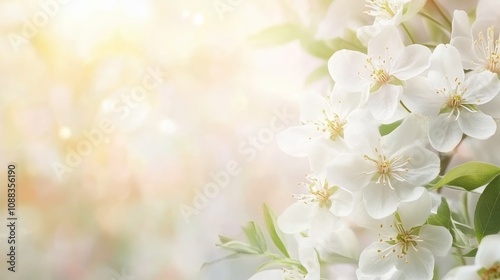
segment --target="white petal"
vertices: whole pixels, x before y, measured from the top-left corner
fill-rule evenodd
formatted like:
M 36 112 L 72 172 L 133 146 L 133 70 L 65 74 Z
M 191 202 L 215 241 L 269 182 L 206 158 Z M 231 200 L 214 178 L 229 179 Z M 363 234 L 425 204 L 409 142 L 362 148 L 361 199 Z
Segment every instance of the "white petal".
M 476 69 L 481 67 L 476 64 L 478 63 L 483 64 L 482 62 L 485 58 L 480 58 L 477 54 L 475 50 L 474 42 L 472 38 L 458 37 L 452 39 L 450 43 L 459 50 L 461 57 L 464 69 Z
M 431 207 L 431 200 L 429 195 L 427 191 L 424 191 L 420 197 L 416 200 L 408 202 L 403 202 L 399 205 L 398 210 L 399 216 L 401 217 L 401 221 L 405 229 L 410 229 L 417 226 L 424 224 L 430 215 Z
M 408 162 L 405 166 L 408 170 L 401 173 L 401 177 L 403 177 L 408 183 L 419 186 L 428 183 L 436 178 L 439 173 L 440 169 L 440 160 L 436 153 L 430 151 L 425 148 L 419 145 L 420 146 L 410 146 L 407 148 L 401 150 L 400 153 L 395 154 L 394 156 L 403 156 L 403 160 L 408 160 Z
M 397 187 L 395 187 L 395 190 L 397 194 L 399 199 L 401 202 L 405 202 L 414 201 L 421 197 L 423 192 L 427 190 L 426 189 L 422 187 L 415 187 L 415 185 L 407 183 L 408 182 L 398 182 Z
M 379 250 L 382 251 L 386 250 L 390 245 L 384 242 L 376 242 L 369 246 L 361 253 L 359 261 L 359 269 L 361 273 L 366 275 L 373 276 L 379 276 L 383 275 L 387 273 L 393 269 L 395 261 L 393 257 L 391 257 L 396 255 L 391 253 L 388 257 L 383 257 L 384 253 L 379 253 Z
M 491 116 L 488 116 L 483 113 L 479 111 L 473 113 L 466 110 L 461 110 L 460 116 L 458 120 L 459 125 L 461 130 L 467 135 L 471 137 L 483 140 L 488 138 L 495 134 L 497 126 L 494 120 Z
M 404 81 L 417 76 L 426 70 L 429 66 L 429 60 L 431 55 L 431 51 L 427 47 L 420 45 L 415 45 L 405 47 L 401 54 L 396 58 L 394 68 L 391 74 L 400 80 Z
M 398 31 L 394 26 L 386 26 L 375 36 L 369 41 L 368 46 L 368 56 L 372 58 L 376 58 L 381 57 L 385 59 L 387 54 L 396 54 L 403 51 L 404 46 L 402 40 Z
M 336 141 L 332 141 L 329 139 L 321 139 L 311 146 L 309 153 L 309 159 L 311 170 L 313 173 L 324 177 L 326 167 L 330 162 L 334 158 L 339 154 L 348 151 L 344 141 L 341 139 L 337 139 Z
M 367 105 L 370 109 L 370 111 L 375 119 L 378 120 L 383 121 L 387 120 L 393 116 L 396 110 L 399 105 L 400 96 L 403 90 L 402 86 L 398 86 L 390 84 L 387 84 L 380 87 L 377 91 L 370 93 Z
M 457 79 L 458 81 L 463 82 L 464 80 L 464 73 L 460 55 L 459 51 L 454 47 L 450 45 L 441 45 L 443 44 L 437 46 L 430 58 L 430 66 L 428 74 L 428 78 L 435 88 L 444 89 L 450 89 L 451 84 Z
M 352 194 L 342 189 L 338 189 L 331 197 L 332 205 L 330 209 L 331 212 L 340 217 L 347 216 L 352 213 L 354 206 L 354 198 Z
M 428 119 L 424 117 L 420 116 L 416 114 L 409 114 L 404 120 L 394 131 L 389 134 L 382 137 L 381 143 L 383 150 L 389 154 L 393 154 L 399 152 L 402 147 L 406 147 L 416 145 L 426 145 L 428 142 L 427 136 L 428 126 Z
M 487 235 L 482 239 L 477 253 L 475 262 L 476 264 L 487 268 L 491 266 L 496 262 L 500 262 L 500 235 Z
M 303 231 L 307 229 L 311 226 L 311 221 L 314 215 L 315 215 L 316 209 L 314 205 L 302 203 L 303 202 L 295 202 L 287 208 L 284 211 L 278 218 L 277 220 L 279 228 L 285 233 L 290 234 L 298 233 Z
M 337 227 L 339 223 L 339 218 L 334 215 L 331 211 L 325 207 L 320 207 L 315 214 L 311 220 L 311 227 L 309 233 L 309 235 L 312 239 L 320 237 L 332 227 Z
M 431 252 L 425 248 L 419 248 L 418 252 L 410 249 L 407 255 L 408 262 L 401 261 L 397 262 L 396 266 L 399 270 L 403 271 L 406 280 L 431 280 L 433 276 L 434 266 L 434 258 Z
M 370 84 L 370 80 L 364 80 L 363 77 L 368 78 L 369 74 L 368 70 L 364 66 L 367 61 L 367 56 L 364 54 L 359 52 L 348 50 L 339 50 L 328 60 L 328 68 L 331 75 L 337 86 L 348 91 L 359 92 L 367 88 Z
M 485 71 L 469 76 L 465 82 L 465 86 L 467 90 L 462 97 L 470 103 L 477 104 L 482 104 L 486 103 L 490 101 L 497 96 L 500 91 L 500 81 L 496 74 L 488 71 Z
M 456 267 L 449 271 L 443 278 L 443 280 L 481 280 L 477 272 L 482 268 L 479 266 L 459 266 L 461 267 Z
M 247 280 L 282 280 L 284 279 L 284 275 L 283 270 L 279 269 L 274 269 L 272 270 L 267 270 L 259 272 L 254 275 L 250 278 Z
M 457 121 L 455 121 L 454 117 L 448 117 L 448 114 L 441 114 L 435 118 L 431 119 L 429 127 L 429 139 L 432 146 L 437 150 L 441 152 L 448 152 L 454 149 L 460 141 L 462 137 L 462 131 L 459 126 Z
M 487 103 L 479 106 L 480 111 L 486 114 L 487 115 L 494 117 L 492 118 L 500 119 L 500 110 L 497 108 L 500 108 L 500 95 L 497 95 L 497 96 Z M 500 79 L 499 82 L 500 84 Z
M 340 187 L 352 192 L 357 191 L 361 189 L 368 184 L 371 179 L 371 177 L 365 173 L 371 171 L 376 167 L 364 159 L 361 155 L 353 154 L 339 154 L 327 167 L 326 176 L 329 183 Z
M 369 215 L 376 219 L 384 218 L 390 215 L 395 212 L 397 208 L 399 203 L 399 199 L 395 191 L 390 188 L 389 185 L 379 184 L 373 182 L 367 185 L 363 192 L 363 196 L 364 204 Z
M 309 155 L 310 151 L 315 143 L 320 139 L 325 137 L 325 134 L 312 125 L 302 125 L 298 126 L 290 127 L 281 132 L 277 134 L 276 139 L 277 143 L 281 150 L 290 155 L 298 157 L 303 157 Z
M 310 92 L 312 93 L 307 93 L 302 96 L 300 109 L 301 115 L 300 119 L 305 122 L 310 121 L 316 121 L 325 119 L 325 116 L 323 112 L 328 106 L 326 98 L 315 92 Z
M 317 254 L 312 245 L 311 240 L 305 239 L 299 243 L 299 259 L 301 263 L 306 269 L 308 273 L 308 277 L 304 279 L 315 279 L 319 280 L 320 272 L 320 266 Z
M 456 37 L 461 37 L 472 38 L 471 33 L 471 26 L 469 18 L 466 12 L 464 11 L 459 10 L 455 10 L 453 15 L 452 28 L 452 33 L 451 35 L 452 39 Z
M 418 113 L 423 115 L 432 117 L 438 115 L 441 108 L 445 101 L 442 95 L 436 94 L 434 89 L 430 83 L 427 78 L 421 77 L 416 77 L 406 82 L 406 86 L 403 91 L 403 93 L 401 98 L 404 104 L 414 113 Z
M 428 249 L 435 255 L 440 256 L 447 256 L 450 249 L 453 241 L 452 237 L 450 233 L 446 228 L 441 226 L 427 225 L 423 225 L 420 230 L 419 237 L 424 241 L 421 243 L 419 245 Z

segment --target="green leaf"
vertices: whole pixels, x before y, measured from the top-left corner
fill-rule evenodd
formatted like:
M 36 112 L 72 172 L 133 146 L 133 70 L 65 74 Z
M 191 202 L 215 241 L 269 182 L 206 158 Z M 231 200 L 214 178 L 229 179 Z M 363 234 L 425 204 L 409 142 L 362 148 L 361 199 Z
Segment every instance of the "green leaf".
M 483 237 L 490 234 L 497 234 L 500 230 L 500 176 L 498 176 L 487 185 L 483 192 L 480 196 L 477 203 L 474 215 L 474 221 L 476 236 L 479 242 L 480 242 Z
M 263 253 L 267 251 L 267 246 L 265 238 L 260 228 L 255 222 L 251 221 L 243 228 L 243 229 L 250 243 L 253 247 L 259 248 L 261 253 Z
M 476 248 L 463 255 L 465 257 L 475 257 L 478 249 Z
M 480 162 L 468 162 L 452 169 L 435 184 L 435 190 L 446 185 L 455 186 L 460 187 L 468 191 L 473 190 L 486 184 L 498 175 L 500 174 L 500 168 L 494 165 L 486 163 Z
M 252 246 L 243 242 L 234 240 L 226 243 L 220 244 L 218 244 L 219 247 L 235 252 L 235 253 L 246 254 L 256 255 L 261 254 L 261 253 L 258 248 Z
M 379 126 L 379 131 L 382 137 L 390 133 L 398 127 L 402 122 L 402 120 L 398 120 L 398 121 L 388 124 L 384 124 Z
M 237 258 L 241 256 L 242 255 L 238 253 L 234 253 L 229 255 L 228 255 L 224 257 L 220 258 L 210 262 L 206 263 L 203 264 L 200 270 L 202 270 L 208 268 L 210 266 L 220 262 L 226 260 Z
M 291 23 L 285 23 L 287 24 L 276 25 L 265 29 L 254 35 L 250 36 L 249 41 L 250 45 L 255 48 L 262 48 L 275 46 L 285 44 L 295 40 L 301 38 L 303 32 L 301 26 Z
M 264 218 L 266 226 L 267 229 L 272 240 L 275 245 L 281 252 L 284 256 L 288 258 L 290 257 L 284 244 L 282 240 L 284 240 L 283 235 L 283 234 L 276 225 L 276 216 L 272 209 L 267 206 L 267 204 L 263 205 Z
M 277 267 L 281 268 L 285 267 L 288 268 L 292 268 L 303 269 L 303 267 L 300 262 L 292 259 L 287 258 L 285 259 L 276 259 L 270 260 L 264 263 L 258 267 L 257 271 L 261 271 L 270 268 L 277 268 Z
M 219 239 L 222 244 L 232 241 L 235 241 L 233 240 L 235 239 L 231 238 L 225 236 L 219 235 Z
M 312 84 L 317 81 L 323 78 L 328 77 L 328 68 L 327 64 L 326 64 L 319 67 L 309 74 L 306 79 L 305 84 L 308 85 Z
M 448 204 L 445 198 L 443 196 L 441 202 L 441 203 L 439 207 L 438 206 L 437 214 L 432 214 L 429 218 L 427 222 L 432 225 L 441 226 L 442 226 L 450 230 L 453 226 L 451 218 L 451 212 Z
M 314 56 L 322 59 L 327 60 L 331 57 L 334 52 L 327 44 L 325 41 L 315 40 L 313 40 L 309 38 L 302 38 L 301 43 L 302 47 L 310 54 Z

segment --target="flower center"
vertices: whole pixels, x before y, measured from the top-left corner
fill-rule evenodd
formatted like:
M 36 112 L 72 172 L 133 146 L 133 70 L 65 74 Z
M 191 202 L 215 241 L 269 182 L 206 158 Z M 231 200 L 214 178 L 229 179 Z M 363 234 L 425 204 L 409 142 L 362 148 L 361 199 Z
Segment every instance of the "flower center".
M 489 268 L 482 268 L 479 270 L 477 272 L 482 280 L 496 280 L 500 279 L 500 262 L 495 262 L 494 265 Z
M 385 258 L 392 254 L 396 254 L 396 258 L 404 259 L 405 263 L 408 263 L 407 255 L 410 249 L 418 251 L 417 247 L 419 242 L 424 241 L 417 235 L 421 227 L 415 227 L 408 231 L 404 228 L 402 224 L 398 220 L 394 225 L 390 225 L 390 228 L 396 228 L 397 234 L 395 238 L 391 236 L 387 239 L 380 238 L 379 242 L 384 242 L 390 245 L 392 245 L 383 250 L 376 251 L 383 257 L 381 258 Z M 383 228 L 383 224 L 381 224 L 379 228 Z
M 478 39 L 474 42 L 476 46 L 476 50 L 480 52 L 486 60 L 486 64 L 484 65 L 485 69 L 497 74 L 500 74 L 500 36 L 495 39 L 495 26 L 491 26 L 487 28 L 486 35 L 486 39 L 481 31 L 478 35 Z
M 364 174 L 373 174 L 372 181 L 374 181 L 378 184 L 381 183 L 385 185 L 389 185 L 390 189 L 394 189 L 391 182 L 391 179 L 395 179 L 398 181 L 406 181 L 400 174 L 409 170 L 405 167 L 410 160 L 410 158 L 404 159 L 404 156 L 397 156 L 390 159 L 381 153 L 379 149 L 375 148 L 375 151 L 377 155 L 377 158 L 373 158 L 368 156 L 369 155 L 364 155 L 365 160 L 371 161 L 375 165 L 376 169 L 375 171 L 367 172 Z
M 459 118 L 461 110 L 464 109 L 470 112 L 475 112 L 478 110 L 474 102 L 472 102 L 463 98 L 464 95 L 467 90 L 467 87 L 462 86 L 462 82 L 456 78 L 451 82 L 447 76 L 446 78 L 448 81 L 449 87 L 447 90 L 446 88 L 440 89 L 436 89 L 436 93 L 446 97 L 446 101 L 440 113 L 449 113 L 449 117 L 455 114 L 455 121 Z M 476 102 L 480 102 L 480 100 L 475 100 Z
M 318 179 L 314 178 L 308 178 L 309 183 L 303 183 L 308 189 L 308 194 L 302 194 L 298 195 L 294 194 L 294 198 L 307 204 L 310 203 L 318 203 L 320 207 L 324 206 L 330 209 L 331 205 L 330 197 L 335 193 L 338 188 L 337 187 L 329 186 L 327 182 L 321 183 Z
M 306 277 L 299 272 L 299 271 L 291 269 L 285 268 L 283 268 L 283 276 L 284 280 L 302 280 Z
M 396 11 L 400 9 L 399 5 L 397 5 L 397 3 L 391 1 L 385 0 L 367 0 L 366 3 L 366 7 L 370 9 L 370 10 L 366 12 L 368 14 L 372 16 L 380 18 L 389 20 L 393 18 L 395 16 L 396 12 Z

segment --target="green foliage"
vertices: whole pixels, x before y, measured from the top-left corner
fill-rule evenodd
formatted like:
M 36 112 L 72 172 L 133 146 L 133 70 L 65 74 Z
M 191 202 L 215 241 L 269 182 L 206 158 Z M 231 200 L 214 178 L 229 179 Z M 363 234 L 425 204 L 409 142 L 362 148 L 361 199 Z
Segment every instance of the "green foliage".
M 454 220 L 452 211 L 450 210 L 449 205 L 446 199 L 442 197 L 441 203 L 437 210 L 437 214 L 432 214 L 428 219 L 427 223 L 431 225 L 442 226 L 449 230 L 453 238 L 453 246 L 459 248 L 471 248 L 471 244 L 468 236 L 462 231 Z
M 480 242 L 483 237 L 490 234 L 497 234 L 500 230 L 500 176 L 498 176 L 488 184 L 479 198 L 475 211 L 474 216 L 474 221 L 476 236 L 479 242 Z
M 456 167 L 451 170 L 444 176 L 434 185 L 434 189 L 438 189 L 446 185 L 459 187 L 469 191 L 473 190 L 486 184 L 492 180 L 498 175 L 500 174 L 500 168 L 494 165 L 486 163 L 480 162 L 469 162 Z
M 282 254 L 288 258 L 290 257 L 286 248 L 283 241 L 284 239 L 283 234 L 279 228 L 277 227 L 276 220 L 276 216 L 272 209 L 267 206 L 267 204 L 263 204 L 264 219 L 265 223 L 270 236 L 272 240 L 276 247 L 280 250 Z
M 250 45 L 256 48 L 260 48 L 271 47 L 280 45 L 285 44 L 298 39 L 301 38 L 303 32 L 301 26 L 297 24 L 291 23 L 284 23 L 286 24 L 277 25 L 267 28 L 254 35 L 249 38 Z
M 398 120 L 398 121 L 388 124 L 383 124 L 379 126 L 379 131 L 382 137 L 383 136 L 387 135 L 396 129 L 402 122 L 402 120 Z
M 245 228 L 243 228 L 244 231 L 249 241 L 252 246 L 258 248 L 261 253 L 263 253 L 267 251 L 267 246 L 265 238 L 260 228 L 255 222 L 251 221 L 250 221 Z

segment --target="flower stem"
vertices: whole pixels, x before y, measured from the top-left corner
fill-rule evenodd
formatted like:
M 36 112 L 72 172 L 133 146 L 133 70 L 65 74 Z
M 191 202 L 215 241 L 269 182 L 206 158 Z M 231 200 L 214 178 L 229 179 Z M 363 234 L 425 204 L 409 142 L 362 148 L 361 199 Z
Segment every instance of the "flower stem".
M 415 44 L 415 41 L 413 37 L 404 23 L 401 23 L 401 25 L 405 31 L 412 44 Z

